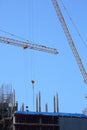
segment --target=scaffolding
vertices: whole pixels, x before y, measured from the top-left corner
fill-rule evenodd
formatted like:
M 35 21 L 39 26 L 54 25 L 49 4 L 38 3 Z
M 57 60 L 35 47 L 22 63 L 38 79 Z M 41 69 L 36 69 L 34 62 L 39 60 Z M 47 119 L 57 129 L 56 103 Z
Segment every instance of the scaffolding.
M 12 85 L 8 85 L 8 84 L 5 85 L 3 84 L 0 89 L 0 103 L 4 103 L 13 104 L 12 98 L 13 96 L 12 89 Z
M 18 105 L 19 104 L 15 103 L 15 90 L 12 91 L 12 85 L 7 84 L 3 84 L 0 88 L 0 130 L 12 130 L 12 126 L 13 120 L 12 122 L 12 117 L 14 113 L 14 111 L 18 110 Z

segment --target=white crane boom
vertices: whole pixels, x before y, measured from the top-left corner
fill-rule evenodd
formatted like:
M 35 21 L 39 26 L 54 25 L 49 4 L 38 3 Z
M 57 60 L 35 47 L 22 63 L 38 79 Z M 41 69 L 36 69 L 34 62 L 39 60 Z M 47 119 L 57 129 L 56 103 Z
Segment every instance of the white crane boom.
M 29 42 L 22 41 L 16 40 L 10 38 L 2 37 L 0 35 L 0 42 L 2 43 L 6 43 L 7 44 L 16 46 L 21 47 L 24 49 L 28 48 L 31 49 L 45 52 L 54 54 L 58 54 L 58 51 L 56 49 L 48 47 L 41 45 L 36 44 Z
M 83 65 L 83 64 L 80 57 L 76 48 L 73 40 L 67 26 L 64 18 L 61 11 L 58 3 L 57 0 L 52 0 L 54 7 L 56 11 L 58 17 L 63 29 L 69 44 L 71 49 L 73 53 L 77 63 L 81 72 L 84 79 L 84 81 L 87 85 L 87 74 L 84 66 Z

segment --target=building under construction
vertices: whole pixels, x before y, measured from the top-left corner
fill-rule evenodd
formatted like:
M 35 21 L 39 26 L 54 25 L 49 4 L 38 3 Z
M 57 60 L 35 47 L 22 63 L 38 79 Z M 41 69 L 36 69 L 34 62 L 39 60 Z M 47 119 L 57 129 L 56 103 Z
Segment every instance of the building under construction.
M 22 105 L 22 111 L 17 111 L 14 113 L 13 120 L 13 130 L 86 130 L 87 128 L 87 116 L 83 114 L 78 114 L 74 113 L 76 114 L 66 113 L 61 113 L 59 112 L 58 101 L 58 94 L 55 95 L 53 99 L 54 111 L 52 112 L 48 112 L 48 106 L 46 103 L 45 108 L 45 112 L 41 112 L 41 96 L 40 91 L 36 98 L 36 112 L 32 112 L 28 110 L 28 106 L 26 107 L 26 111 L 24 111 L 24 107 Z
M 13 130 L 86 130 L 87 128 L 87 116 L 86 116 L 82 114 L 75 114 L 67 113 L 51 112 L 24 112 L 16 111 L 14 114 Z
M 41 112 L 41 96 L 40 92 L 37 94 L 36 99 L 36 112 L 33 112 L 28 109 L 28 106 L 26 106 L 26 110 L 24 110 L 24 105 L 23 103 L 20 111 L 18 111 L 18 104 L 19 103 L 15 102 L 15 91 L 12 91 L 12 89 L 11 85 L 2 85 L 0 89 L 0 130 L 45 130 L 43 129 L 48 130 L 86 130 L 87 128 L 87 116 L 83 114 L 78 114 L 64 113 L 60 113 L 58 107 L 58 94 L 55 95 L 53 99 L 54 111 L 52 112 L 48 112 L 48 106 L 46 103 L 45 108 L 45 112 Z
M 18 103 L 16 102 L 15 104 L 15 91 L 12 91 L 12 86 L 10 85 L 2 85 L 0 89 L 0 130 L 12 130 L 13 128 L 12 129 L 13 121 L 13 115 L 16 110 L 18 110 Z

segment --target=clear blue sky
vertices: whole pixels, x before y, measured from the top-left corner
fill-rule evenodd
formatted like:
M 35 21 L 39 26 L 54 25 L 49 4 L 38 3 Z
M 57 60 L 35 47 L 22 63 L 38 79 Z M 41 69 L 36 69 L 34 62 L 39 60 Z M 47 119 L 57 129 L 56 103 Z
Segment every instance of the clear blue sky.
M 87 85 L 84 84 L 83 79 L 78 67 L 75 59 L 70 48 L 67 40 L 57 17 L 51 0 L 0 0 L 0 30 L 3 30 L 24 38 L 37 44 L 40 44 L 55 48 L 59 51 L 59 55 L 54 55 L 36 51 L 27 49 L 28 50 L 24 50 L 20 48 L 0 43 L 0 85 L 5 84 L 12 84 L 13 88 L 16 92 L 16 99 L 19 103 L 19 108 L 23 102 L 28 105 L 30 110 L 33 111 L 33 97 L 31 79 L 35 80 L 35 84 L 34 88 L 35 96 L 40 90 L 42 99 L 42 111 L 44 111 L 45 105 L 48 102 L 49 111 L 53 111 L 53 97 L 58 91 L 59 101 L 59 108 L 60 112 L 82 113 L 82 111 L 87 105 L 87 99 L 83 98 L 87 95 Z M 87 41 L 87 14 L 86 16 L 87 8 L 87 0 L 82 1 L 76 0 L 77 1 L 63 0 L 64 3 L 69 13 L 82 36 L 85 42 Z M 82 59 L 84 65 L 87 70 L 87 50 L 75 31 L 74 27 L 73 27 L 68 18 L 64 10 L 61 5 L 61 1 L 59 0 L 60 5 L 67 23 L 69 26 L 71 34 L 77 48 Z M 0 36 L 10 37 L 16 39 L 16 37 L 12 37 L 9 35 L 0 31 Z

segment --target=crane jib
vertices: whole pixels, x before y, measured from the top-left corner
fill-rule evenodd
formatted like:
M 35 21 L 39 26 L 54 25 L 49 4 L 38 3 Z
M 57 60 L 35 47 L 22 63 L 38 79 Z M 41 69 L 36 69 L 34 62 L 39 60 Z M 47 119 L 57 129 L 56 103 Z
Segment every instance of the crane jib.
M 24 49 L 28 49 L 27 48 L 31 49 L 45 52 L 54 54 L 58 54 L 58 51 L 54 48 L 47 47 L 42 45 L 35 44 L 31 42 L 28 42 L 16 40 L 9 38 L 4 37 L 0 37 L 0 42 L 3 43 L 4 43 L 16 46 L 21 47 Z
M 81 73 L 83 77 L 86 84 L 87 84 L 87 74 L 84 66 L 82 62 L 78 52 L 76 48 L 73 40 L 67 26 L 64 18 L 61 11 L 58 3 L 57 0 L 52 0 L 54 7 L 60 22 L 64 32 L 68 41 L 70 47 L 72 51 L 78 65 Z

